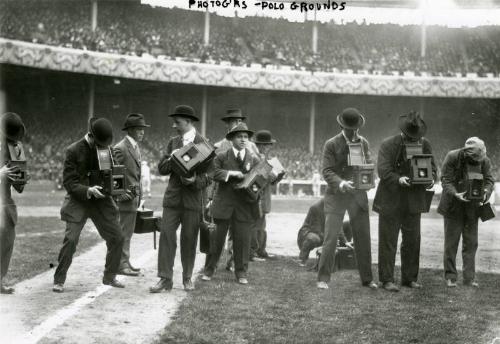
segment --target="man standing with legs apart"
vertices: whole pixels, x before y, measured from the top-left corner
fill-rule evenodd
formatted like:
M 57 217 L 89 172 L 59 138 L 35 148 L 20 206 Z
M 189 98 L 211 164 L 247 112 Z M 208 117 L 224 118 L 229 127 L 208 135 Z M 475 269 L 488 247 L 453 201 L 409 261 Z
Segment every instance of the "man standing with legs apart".
M 171 290 L 173 285 L 173 268 L 177 245 L 177 229 L 181 224 L 180 243 L 181 259 L 183 270 L 183 284 L 186 291 L 195 290 L 191 279 L 195 261 L 199 227 L 202 208 L 202 192 L 211 182 L 205 170 L 195 173 L 190 177 L 182 177 L 172 170 L 171 156 L 177 150 L 190 143 L 198 144 L 205 140 L 196 130 L 193 123 L 199 120 L 192 107 L 185 105 L 178 105 L 170 116 L 173 120 L 173 127 L 179 135 L 170 139 L 167 146 L 167 153 L 159 163 L 158 167 L 160 175 L 171 175 L 163 199 L 163 213 L 158 256 L 158 272 L 159 282 L 149 289 L 151 293 L 157 293 L 163 290 Z
M 394 283 L 394 270 L 399 232 L 401 229 L 402 234 L 401 255 L 401 284 L 410 288 L 422 288 L 418 282 L 420 243 L 420 227 L 421 213 L 427 211 L 426 188 L 432 188 L 437 176 L 436 168 L 433 157 L 431 158 L 432 174 L 431 182 L 427 185 L 413 185 L 410 179 L 411 169 L 406 152 L 410 146 L 419 146 L 423 154 L 432 155 L 431 145 L 428 140 L 423 137 L 426 131 L 426 124 L 417 112 L 410 112 L 409 114 L 400 116 L 399 125 L 401 133 L 383 140 L 379 151 L 377 167 L 380 180 L 376 193 L 373 206 L 373 210 L 379 213 L 379 279 L 384 289 L 395 292 L 399 291 L 399 287 Z
M 480 204 L 488 201 L 493 191 L 494 181 L 491 171 L 491 161 L 486 155 L 486 148 L 484 142 L 475 136 L 466 140 L 464 148 L 450 151 L 445 158 L 442 169 L 442 181 L 443 193 L 437 211 L 444 216 L 445 239 L 444 244 L 444 265 L 446 282 L 448 287 L 456 287 L 457 274 L 456 263 L 456 258 L 460 237 L 462 236 L 463 278 L 464 285 L 469 285 L 477 288 L 479 285 L 475 278 L 475 256 L 478 245 L 478 208 Z M 471 184 L 474 177 L 473 173 L 477 173 L 479 184 L 475 192 L 484 197 L 471 197 Z
M 137 208 L 142 197 L 141 182 L 141 153 L 138 143 L 142 141 L 144 136 L 144 128 L 151 127 L 145 123 L 143 115 L 134 113 L 127 116 L 124 126 L 122 130 L 127 131 L 127 135 L 118 143 L 113 148 L 116 163 L 125 167 L 125 176 L 129 190 L 124 194 L 116 197 L 120 213 L 120 223 L 124 236 L 124 242 L 122 255 L 119 270 L 119 274 L 131 276 L 138 276 L 140 269 L 132 266 L 130 262 L 130 245 L 135 226 L 137 213 Z
M 111 124 L 106 118 L 90 118 L 90 132 L 83 138 L 69 146 L 66 151 L 66 157 L 64 162 L 63 183 L 67 193 L 61 209 L 61 219 L 66 222 L 66 230 L 62 248 L 59 254 L 58 263 L 54 276 L 53 292 L 63 292 L 67 273 L 72 261 L 81 232 L 88 218 L 93 222 L 101 236 L 106 241 L 107 251 L 103 284 L 119 288 L 124 288 L 123 284 L 116 279 L 121 257 L 124 239 L 120 226 L 118 208 L 112 197 L 102 193 L 103 189 L 98 185 L 90 186 L 89 176 L 91 172 L 99 170 L 98 153 L 97 149 L 111 152 L 109 147 L 113 138 L 113 132 Z
M 368 200 L 366 190 L 356 190 L 351 180 L 353 172 L 348 162 L 349 143 L 360 143 L 365 162 L 371 162 L 368 141 L 357 132 L 364 125 L 365 119 L 356 108 L 345 108 L 341 115 L 337 115 L 337 121 L 343 130 L 325 143 L 323 151 L 323 176 L 328 185 L 325 195 L 325 234 L 322 252 L 319 262 L 317 287 L 321 289 L 327 289 L 334 268 L 336 247 L 339 234 L 342 230 L 344 214 L 348 212 L 352 228 L 356 258 L 362 285 L 377 290 L 377 285 L 373 282 L 371 266 L 371 251 L 370 228 L 368 208 Z

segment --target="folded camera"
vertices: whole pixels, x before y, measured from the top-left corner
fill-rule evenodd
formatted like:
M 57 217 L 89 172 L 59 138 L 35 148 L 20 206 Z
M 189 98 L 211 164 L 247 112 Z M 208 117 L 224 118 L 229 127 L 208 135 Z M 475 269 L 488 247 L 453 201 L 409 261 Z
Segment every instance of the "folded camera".
M 433 183 L 432 164 L 432 154 L 424 154 L 422 144 L 416 143 L 405 143 L 405 155 L 406 159 L 409 163 L 410 173 L 409 177 L 412 185 L 420 185 L 418 184 L 427 185 Z
M 102 191 L 105 195 L 112 196 L 124 195 L 127 191 L 127 184 L 125 176 L 125 167 L 122 165 L 115 165 L 109 148 L 105 148 L 103 149 L 97 148 L 97 157 L 99 170 L 94 170 L 90 172 L 89 183 L 92 186 L 97 185 L 102 187 Z
M 19 142 L 13 142 L 7 141 L 8 151 L 8 167 L 18 167 L 19 170 L 14 178 L 11 182 L 12 185 L 25 185 L 29 179 L 27 169 L 27 163 L 24 150 L 22 144 Z
M 352 177 L 353 185 L 355 189 L 364 190 L 368 190 L 375 187 L 374 174 L 375 166 L 372 164 L 367 164 L 366 161 L 363 150 L 362 143 L 361 142 L 357 143 L 348 143 L 349 154 L 348 155 L 348 166 L 350 166 L 352 173 Z
M 189 143 L 172 154 L 172 169 L 179 175 L 183 177 L 189 177 L 197 170 L 205 168 L 215 156 L 215 150 L 212 145 L 205 141 L 203 141 L 197 144 Z
M 244 179 L 234 187 L 241 190 L 252 200 L 257 200 L 262 189 L 263 189 L 269 184 L 272 177 L 273 166 L 266 160 L 263 160 L 252 169 L 249 173 L 245 174 Z
M 469 200 L 482 201 L 484 197 L 484 180 L 483 175 L 481 172 L 481 165 L 475 165 L 467 164 L 467 170 L 466 174 L 467 178 L 465 183 L 466 187 L 466 192 L 465 197 Z

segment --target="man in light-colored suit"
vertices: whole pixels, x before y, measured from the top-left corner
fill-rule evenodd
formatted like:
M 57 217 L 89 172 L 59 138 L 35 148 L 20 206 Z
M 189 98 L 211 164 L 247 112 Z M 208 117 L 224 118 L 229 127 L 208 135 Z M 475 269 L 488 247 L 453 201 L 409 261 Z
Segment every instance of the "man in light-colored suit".
M 132 266 L 130 262 L 130 245 L 136 221 L 137 209 L 142 195 L 141 188 L 141 153 L 138 143 L 142 141 L 144 136 L 144 129 L 151 126 L 146 123 L 142 114 L 131 113 L 127 117 L 123 129 L 127 134 L 121 141 L 114 146 L 113 151 L 115 158 L 115 163 L 126 167 L 125 176 L 129 188 L 126 194 L 121 195 L 116 198 L 120 213 L 120 224 L 124 237 L 124 242 L 119 270 L 119 274 L 131 276 L 138 276 L 140 269 Z

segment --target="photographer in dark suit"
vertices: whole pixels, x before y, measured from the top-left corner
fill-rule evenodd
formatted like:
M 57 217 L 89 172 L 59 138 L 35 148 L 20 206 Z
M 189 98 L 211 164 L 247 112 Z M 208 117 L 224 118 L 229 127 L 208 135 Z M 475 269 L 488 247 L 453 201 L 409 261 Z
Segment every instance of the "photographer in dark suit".
M 420 245 L 420 227 L 421 213 L 427 211 L 426 188 L 432 188 L 434 181 L 427 185 L 412 185 L 410 181 L 410 167 L 408 162 L 405 158 L 405 143 L 414 144 L 421 143 L 423 154 L 432 154 L 431 146 L 428 140 L 423 137 L 427 128 L 423 120 L 417 112 L 410 112 L 409 114 L 400 116 L 399 126 L 401 133 L 386 139 L 382 142 L 379 152 L 377 166 L 380 182 L 377 189 L 373 205 L 373 210 L 379 213 L 379 279 L 384 289 L 395 292 L 399 291 L 399 287 L 394 283 L 394 270 L 399 232 L 401 229 L 402 234 L 401 255 L 401 284 L 411 288 L 422 288 L 418 281 Z M 437 177 L 436 166 L 432 157 L 432 180 L 435 181 Z
M 259 163 L 259 158 L 252 155 L 246 146 L 248 140 L 253 134 L 244 123 L 240 123 L 227 133 L 226 139 L 232 141 L 233 147 L 223 152 L 218 153 L 214 161 L 214 180 L 219 184 L 213 202 L 211 211 L 216 225 L 216 246 L 213 253 L 207 255 L 205 267 L 205 273 L 201 280 L 209 281 L 215 272 L 223 247 L 229 227 L 232 232 L 233 242 L 233 249 L 236 280 L 241 284 L 248 284 L 247 274 L 252 227 L 259 215 L 258 200 L 249 200 L 242 190 L 234 189 L 237 183 L 244 179 L 244 174 L 248 173 L 253 167 Z
M 366 191 L 355 189 L 352 180 L 352 171 L 348 164 L 349 143 L 357 142 L 361 143 L 364 159 L 367 163 L 371 163 L 368 140 L 358 134 L 358 130 L 364 125 L 365 119 L 356 108 L 345 108 L 341 115 L 337 115 L 337 121 L 343 130 L 325 143 L 323 151 L 323 176 L 328 185 L 325 195 L 325 234 L 322 252 L 319 262 L 317 288 L 322 289 L 327 289 L 334 268 L 336 247 L 339 234 L 342 229 L 344 214 L 348 212 L 352 229 L 356 259 L 362 285 L 377 290 L 377 284 L 373 282 L 371 266 L 371 250 L 370 227 L 368 209 L 368 200 Z
M 163 212 L 158 257 L 158 275 L 160 279 L 156 285 L 150 288 L 150 293 L 157 293 L 163 290 L 171 290 L 173 286 L 173 268 L 177 245 L 177 229 L 181 224 L 180 243 L 180 249 L 183 272 L 183 284 L 186 292 L 195 289 L 191 279 L 195 261 L 197 244 L 202 208 L 202 191 L 212 182 L 207 174 L 208 168 L 204 171 L 200 171 L 191 177 L 183 177 L 179 175 L 172 169 L 171 156 L 177 150 L 190 143 L 201 143 L 204 139 L 196 130 L 192 123 L 199 120 L 195 113 L 194 109 L 186 105 L 178 105 L 170 116 L 173 120 L 173 127 L 179 134 L 169 140 L 166 154 L 159 163 L 158 170 L 161 175 L 171 175 L 163 199 Z
M 0 294 L 10 294 L 14 293 L 14 288 L 4 285 L 3 280 L 8 271 L 13 250 L 16 233 L 15 228 L 17 221 L 17 208 L 11 195 L 11 186 L 19 193 L 23 193 L 24 185 L 20 184 L 11 184 L 17 178 L 19 171 L 19 167 L 15 166 L 9 166 L 8 146 L 8 142 L 15 145 L 22 140 L 25 133 L 25 127 L 21 119 L 17 114 L 9 112 L 2 115 L 0 122 L 1 147 L 0 151 L 2 155 L 1 157 L 0 180 L 1 213 L 0 218 L 0 263 L 1 267 L 0 284 Z
M 484 142 L 475 136 L 466 140 L 464 148 L 453 150 L 446 155 L 443 165 L 441 178 L 443 191 L 437 211 L 444 216 L 444 227 L 445 231 L 444 254 L 443 258 L 446 282 L 448 287 L 456 287 L 457 274 L 456 263 L 456 257 L 460 238 L 462 236 L 463 278 L 464 285 L 469 285 L 478 288 L 479 284 L 475 279 L 475 256 L 478 245 L 478 208 L 480 204 L 488 201 L 494 188 L 494 179 L 491 173 L 491 161 L 486 155 L 486 148 Z M 482 200 L 469 200 L 466 189 L 468 169 L 471 164 L 482 174 L 484 196 Z
M 140 269 L 133 267 L 130 262 L 130 245 L 135 226 L 137 213 L 137 208 L 141 199 L 141 153 L 138 143 L 142 141 L 144 136 L 144 129 L 151 126 L 146 123 L 142 114 L 133 113 L 128 115 L 125 121 L 123 129 L 127 134 L 123 139 L 114 146 L 113 151 L 115 158 L 115 163 L 125 167 L 125 176 L 129 189 L 126 194 L 121 195 L 116 198 L 120 213 L 120 223 L 124 237 L 124 242 L 121 260 L 119 270 L 119 274 L 131 276 L 138 276 Z
M 63 183 L 67 193 L 61 209 L 61 219 L 66 222 L 66 229 L 62 247 L 59 254 L 58 263 L 54 276 L 53 292 L 63 292 L 67 273 L 72 261 L 81 232 L 88 218 L 92 220 L 102 238 L 106 241 L 107 250 L 103 284 L 119 288 L 124 288 L 123 284 L 115 278 L 118 271 L 124 240 L 119 221 L 119 214 L 117 205 L 111 196 L 102 193 L 102 187 L 97 185 L 90 185 L 89 176 L 90 172 L 98 170 L 99 166 L 97 148 L 109 148 L 113 138 L 113 132 L 111 124 L 106 118 L 91 118 L 90 123 L 90 132 L 83 138 L 69 146 L 66 151 L 63 175 Z

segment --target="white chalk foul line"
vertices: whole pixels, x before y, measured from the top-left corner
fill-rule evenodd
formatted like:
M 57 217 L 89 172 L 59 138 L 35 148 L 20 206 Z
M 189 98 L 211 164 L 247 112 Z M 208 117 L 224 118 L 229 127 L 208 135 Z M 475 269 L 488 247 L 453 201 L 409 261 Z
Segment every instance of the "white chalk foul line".
M 96 300 L 96 298 L 113 288 L 110 286 L 102 285 L 92 291 L 88 292 L 78 299 L 69 305 L 59 310 L 54 314 L 35 327 L 23 338 L 22 342 L 27 344 L 36 343 L 53 330 L 75 315 L 84 307 Z M 158 251 L 151 250 L 144 254 L 136 261 L 138 265 L 143 265 Z M 121 275 L 117 279 L 122 280 Z

